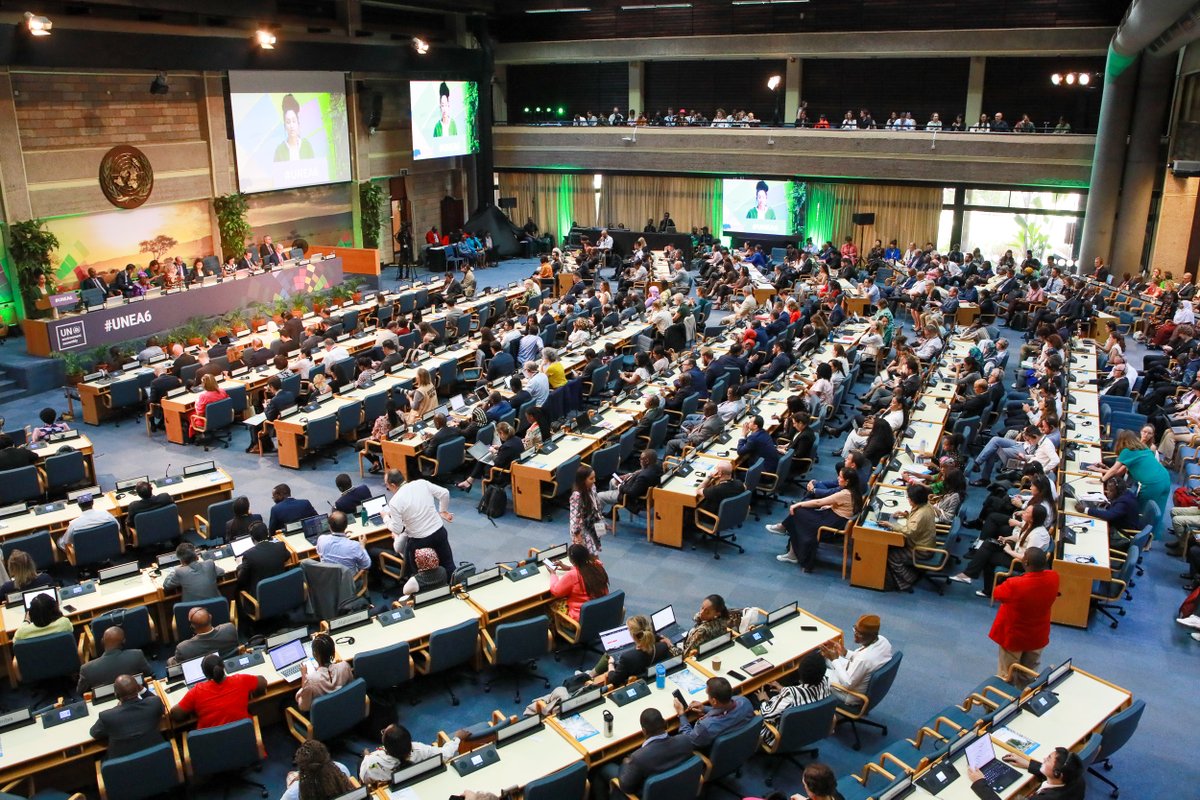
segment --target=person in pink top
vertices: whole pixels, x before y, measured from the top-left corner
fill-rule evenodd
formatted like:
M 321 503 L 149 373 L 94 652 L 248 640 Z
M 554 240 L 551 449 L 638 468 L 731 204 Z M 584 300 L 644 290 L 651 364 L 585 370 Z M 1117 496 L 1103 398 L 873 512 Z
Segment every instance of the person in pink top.
M 189 422 L 189 436 L 194 436 L 196 432 L 195 421 L 204 417 L 205 407 L 210 403 L 225 399 L 229 396 L 219 386 L 216 379 L 213 375 L 204 375 L 202 381 L 202 390 L 196 399 L 194 409 Z
M 609 579 L 603 564 L 589 552 L 584 545 L 574 544 L 569 547 L 567 554 L 571 565 L 569 569 L 555 567 L 551 582 L 550 591 L 555 598 L 560 598 L 555 602 L 556 610 L 562 611 L 564 606 L 567 613 L 575 620 L 579 619 L 581 606 L 588 601 L 609 594 Z

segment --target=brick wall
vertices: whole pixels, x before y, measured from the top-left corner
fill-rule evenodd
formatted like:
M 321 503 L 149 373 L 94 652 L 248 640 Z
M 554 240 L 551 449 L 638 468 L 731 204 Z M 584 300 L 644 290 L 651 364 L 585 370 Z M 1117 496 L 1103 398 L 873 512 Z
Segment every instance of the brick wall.
M 118 144 L 165 143 L 197 140 L 201 138 L 201 90 L 199 78 L 173 76 L 169 78 L 171 92 L 165 95 L 150 95 L 149 88 L 153 75 L 99 75 L 36 73 L 13 73 L 12 80 L 17 121 L 22 148 L 27 151 L 76 147 L 110 147 Z

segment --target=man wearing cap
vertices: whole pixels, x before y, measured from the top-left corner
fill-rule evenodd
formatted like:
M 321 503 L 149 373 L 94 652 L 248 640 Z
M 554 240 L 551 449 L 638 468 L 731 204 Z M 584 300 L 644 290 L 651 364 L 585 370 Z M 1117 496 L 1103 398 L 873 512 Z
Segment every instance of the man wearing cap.
M 71 522 L 63 536 L 58 541 L 59 546 L 65 553 L 68 546 L 72 543 L 75 536 L 79 531 L 96 527 L 113 522 L 115 518 L 106 511 L 94 509 L 94 496 L 90 493 L 84 493 L 77 498 L 77 503 L 81 514 Z
M 880 635 L 880 619 L 876 614 L 861 615 L 854 627 L 854 642 L 859 645 L 856 649 L 848 651 L 842 642 L 834 642 L 820 648 L 830 670 L 829 678 L 832 685 L 831 691 L 838 699 L 840 705 L 852 709 L 861 707 L 861 700 L 844 690 L 865 694 L 872 674 L 892 658 L 892 647 L 889 641 Z

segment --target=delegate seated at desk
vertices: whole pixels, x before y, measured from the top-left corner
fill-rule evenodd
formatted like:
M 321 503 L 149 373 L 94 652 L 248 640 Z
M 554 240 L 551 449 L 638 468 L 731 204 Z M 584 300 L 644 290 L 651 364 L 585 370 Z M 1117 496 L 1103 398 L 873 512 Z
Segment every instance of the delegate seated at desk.
M 627 795 L 640 795 L 647 779 L 666 772 L 682 763 L 692 756 L 693 746 L 689 737 L 682 735 L 671 736 L 667 730 L 666 722 L 658 708 L 646 708 L 640 713 L 639 722 L 644 738 L 643 744 L 620 763 L 610 762 L 600 768 L 594 796 L 597 800 L 607 800 L 610 796 L 611 780 L 615 778 L 620 791 Z
M 287 546 L 281 541 L 271 538 L 266 525 L 259 522 L 253 524 L 250 529 L 250 535 L 254 543 L 242 556 L 237 572 L 237 589 L 256 593 L 258 584 L 263 580 L 280 574 L 286 570 L 290 557 Z
M 63 616 L 58 603 L 54 596 L 45 594 L 35 596 L 30 603 L 26 620 L 18 627 L 12 641 L 16 642 L 47 635 L 61 633 L 73 633 L 73 626 L 70 620 Z
M 76 500 L 80 513 L 68 526 L 66 531 L 58 541 L 58 546 L 65 552 L 76 536 L 80 531 L 110 524 L 116 520 L 109 512 L 94 508 L 94 496 L 90 492 L 80 495 Z
M 269 515 L 268 529 L 272 532 L 282 531 L 289 524 L 318 515 L 316 511 L 309 500 L 292 497 L 289 484 L 276 484 L 272 491 L 273 505 Z
M 359 778 L 364 785 L 374 785 L 390 783 L 394 772 L 404 765 L 417 763 L 440 754 L 445 761 L 458 755 L 460 741 L 470 736 L 466 729 L 460 729 L 440 747 L 413 741 L 411 734 L 402 724 L 389 724 L 382 732 L 382 743 L 380 747 L 365 754 L 360 765 Z
M 725 677 L 713 677 L 706 682 L 707 702 L 692 701 L 686 708 L 676 699 L 672 700 L 679 718 L 679 736 L 684 737 L 694 749 L 707 750 L 717 737 L 749 721 L 754 715 L 754 710 L 748 699 L 743 696 L 733 694 L 732 686 Z M 691 716 L 698 717 L 694 723 Z
M 1030 796 L 1042 800 L 1084 800 L 1086 789 L 1085 767 L 1077 754 L 1061 746 L 1055 748 L 1042 763 L 1013 753 L 1004 754 L 1002 761 L 1011 765 L 1024 768 L 1040 782 L 1040 787 Z M 1000 796 L 988 786 L 982 772 L 968 765 L 967 774 L 972 783 L 972 791 L 982 800 L 1000 800 Z
M 126 529 L 136 529 L 136 516 L 144 511 L 148 511 L 171 505 L 174 501 L 170 494 L 162 492 L 155 494 L 153 490 L 153 484 L 147 481 L 139 481 L 134 488 L 138 499 L 130 503 L 126 511 Z
M 265 691 L 268 684 L 265 676 L 243 673 L 227 676 L 225 670 L 224 663 L 220 654 L 210 654 L 201 661 L 202 672 L 206 680 L 192 686 L 171 710 L 170 717 L 175 723 L 181 723 L 194 713 L 197 719 L 196 729 L 215 727 L 250 718 L 248 706 L 251 696 Z
M 76 692 L 81 695 L 96 687 L 111 684 L 121 675 L 136 675 L 151 676 L 152 669 L 143 652 L 139 649 L 124 649 L 126 637 L 123 629 L 116 625 L 111 625 L 105 631 L 102 637 L 103 652 L 100 656 L 82 666 Z
M 194 634 L 191 638 L 182 639 L 177 645 L 174 656 L 168 659 L 168 665 L 172 666 L 214 651 L 224 657 L 232 656 L 237 651 L 239 644 L 239 637 L 235 626 L 230 621 L 213 627 L 211 613 L 203 607 L 195 607 L 189 610 L 187 620 Z M 185 633 L 180 631 L 181 636 Z
M 830 689 L 838 699 L 839 705 L 849 709 L 857 709 L 861 704 L 860 700 L 842 689 L 864 694 L 874 673 L 891 660 L 893 653 L 890 641 L 880 634 L 881 621 L 878 615 L 869 614 L 860 616 L 853 628 L 854 642 L 860 646 L 850 651 L 839 641 L 822 646 L 820 650 L 830 670 L 830 682 L 838 685 Z
M 335 486 L 341 494 L 333 503 L 335 509 L 348 515 L 354 514 L 360 505 L 373 496 L 372 490 L 365 484 L 354 485 L 349 475 L 341 472 L 335 479 Z
M 346 514 L 340 511 L 333 511 L 328 516 L 329 533 L 318 536 L 316 543 L 316 551 L 320 561 L 344 566 L 354 572 L 369 569 L 371 560 L 362 542 L 365 533 L 353 539 L 345 535 L 349 520 Z
M 39 460 L 34 452 L 25 447 L 17 447 L 11 437 L 6 433 L 0 433 L 0 471 L 14 469 L 35 464 Z
M 264 392 L 264 403 L 263 416 L 266 422 L 273 422 L 278 419 L 281 413 L 296 404 L 297 399 L 294 392 L 282 389 L 282 382 L 278 375 L 273 375 L 268 379 Z M 250 453 L 261 447 L 261 452 L 265 454 L 274 451 L 275 447 L 273 439 L 273 426 L 269 429 L 265 423 L 251 427 L 250 445 L 246 448 L 246 452 Z
M 164 713 L 163 702 L 153 690 L 146 690 L 129 674 L 120 674 L 113 682 L 118 705 L 99 712 L 97 720 L 90 729 L 90 736 L 94 739 L 107 742 L 107 758 L 112 759 L 128 755 L 162 743 L 163 739 L 160 726 Z
M 0 587 L 0 597 L 5 598 L 16 592 L 23 592 L 41 588 L 53 586 L 55 581 L 49 574 L 38 571 L 35 563 L 30 555 L 21 549 L 13 549 L 9 555 L 7 563 L 8 578 Z
M 163 582 L 163 588 L 167 590 L 181 589 L 181 596 L 178 602 L 185 603 L 219 597 L 221 593 L 218 587 L 218 580 L 225 572 L 214 560 L 201 560 L 193 544 L 185 542 L 178 545 L 175 552 L 180 561 L 179 565 L 170 571 Z

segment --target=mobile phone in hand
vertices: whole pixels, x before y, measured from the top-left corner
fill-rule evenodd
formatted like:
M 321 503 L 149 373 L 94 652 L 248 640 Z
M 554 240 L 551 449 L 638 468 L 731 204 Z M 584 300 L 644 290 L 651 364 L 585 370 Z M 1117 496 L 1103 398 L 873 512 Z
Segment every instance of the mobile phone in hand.
M 688 703 L 681 691 L 677 688 L 672 690 L 672 695 L 685 709 L 688 707 Z

